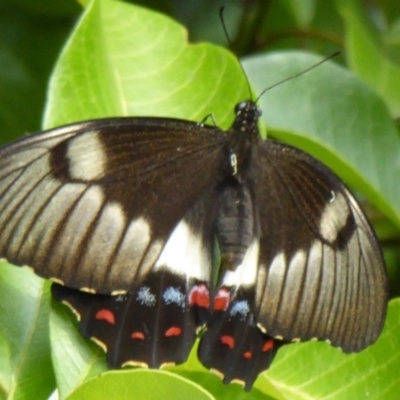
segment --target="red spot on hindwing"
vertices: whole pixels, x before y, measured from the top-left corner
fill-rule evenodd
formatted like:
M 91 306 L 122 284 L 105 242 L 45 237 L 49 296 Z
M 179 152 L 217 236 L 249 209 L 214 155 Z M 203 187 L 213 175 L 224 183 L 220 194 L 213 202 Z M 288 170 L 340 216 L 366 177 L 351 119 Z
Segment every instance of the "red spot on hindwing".
M 235 345 L 235 341 L 233 337 L 232 336 L 224 335 L 225 336 L 221 336 L 220 341 L 223 344 L 227 346 L 231 349 L 233 349 Z
M 189 293 L 188 297 L 190 306 L 196 306 L 209 309 L 210 305 L 210 300 L 209 291 L 208 287 L 204 284 L 200 284 L 192 287 Z
M 110 324 L 115 325 L 116 321 L 115 320 L 115 316 L 110 310 L 104 309 L 102 309 L 98 311 L 95 316 L 95 319 L 104 321 Z
M 169 328 L 165 333 L 165 337 L 180 336 L 182 332 L 181 328 L 172 326 L 174 327 Z
M 243 357 L 247 359 L 251 359 L 252 357 L 252 352 L 250 351 L 245 351 L 247 352 L 243 353 Z
M 219 290 L 214 299 L 214 310 L 217 311 L 225 311 L 228 307 L 230 300 L 230 293 L 226 288 L 225 290 L 224 288 Z
M 266 341 L 263 346 L 262 348 L 262 352 L 268 352 L 268 351 L 273 349 L 274 345 L 274 341 L 271 339 L 267 341 Z
M 143 340 L 145 339 L 145 335 L 141 332 L 140 331 L 136 331 L 131 334 L 131 338 L 134 339 Z

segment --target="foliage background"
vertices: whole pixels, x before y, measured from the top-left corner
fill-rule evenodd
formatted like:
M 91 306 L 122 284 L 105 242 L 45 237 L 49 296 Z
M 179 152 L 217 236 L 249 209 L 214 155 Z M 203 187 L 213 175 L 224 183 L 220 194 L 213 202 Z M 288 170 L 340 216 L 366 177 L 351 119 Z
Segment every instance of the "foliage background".
M 168 392 L 192 398 L 359 399 L 398 399 L 400 356 L 400 302 L 397 298 L 400 290 L 400 188 L 399 181 L 400 155 L 399 124 L 400 104 L 400 3 L 396 0 L 258 0 L 248 1 L 226 1 L 226 22 L 232 38 L 231 48 L 242 60 L 255 93 L 306 68 L 337 50 L 343 51 L 335 60 L 266 93 L 261 101 L 268 134 L 303 148 L 329 165 L 358 193 L 365 204 L 383 247 L 389 271 L 391 302 L 384 332 L 376 344 L 358 355 L 345 355 L 323 343 L 294 344 L 282 349 L 268 372 L 261 375 L 248 395 L 235 385 L 225 386 L 198 364 L 194 353 L 187 363 L 168 372 L 150 371 L 120 371 L 97 375 L 106 370 L 104 355 L 96 347 L 78 336 L 74 319 L 64 307 L 54 304 L 50 306 L 48 284 L 26 271 L 1 265 L 0 286 L 0 399 L 47 399 L 57 387 L 61 398 L 131 398 L 168 398 Z M 164 115 L 200 120 L 212 112 L 221 127 L 227 128 L 232 119 L 234 104 L 249 96 L 244 77 L 233 56 L 211 45 L 188 46 L 183 29 L 171 20 L 175 20 L 186 26 L 191 44 L 206 41 L 227 46 L 215 1 L 141 1 L 151 12 L 136 20 L 138 8 L 120 8 L 115 1 L 105 2 L 101 8 L 68 0 L 1 0 L 0 5 L 0 140 L 4 143 L 45 126 L 110 115 Z M 117 91 L 115 71 L 121 80 Z M 79 21 L 85 6 L 89 12 Z M 154 11 L 169 15 L 169 20 Z

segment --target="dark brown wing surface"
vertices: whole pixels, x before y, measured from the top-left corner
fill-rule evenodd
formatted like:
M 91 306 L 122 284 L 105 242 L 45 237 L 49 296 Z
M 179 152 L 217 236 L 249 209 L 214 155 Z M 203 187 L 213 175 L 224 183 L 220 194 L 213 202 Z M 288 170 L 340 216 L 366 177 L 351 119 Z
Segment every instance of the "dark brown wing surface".
M 329 341 L 347 351 L 358 351 L 375 341 L 382 328 L 386 314 L 387 294 L 385 266 L 376 238 L 366 218 L 353 196 L 339 179 L 326 167 L 300 150 L 272 141 L 266 141 L 261 150 L 263 174 L 258 202 L 262 232 L 260 240 L 260 262 L 259 271 L 264 278 L 257 279 L 256 300 L 258 311 L 257 321 L 269 335 L 287 340 L 306 340 L 316 338 Z
M 17 265 L 29 265 L 41 276 L 54 279 L 72 288 L 94 291 L 106 294 L 129 290 L 136 278 L 148 273 L 158 258 L 173 228 L 204 193 L 212 191 L 217 184 L 221 163 L 221 151 L 225 138 L 224 134 L 216 128 L 208 128 L 186 121 L 152 118 L 115 118 L 75 124 L 48 131 L 19 141 L 0 150 L 0 256 Z

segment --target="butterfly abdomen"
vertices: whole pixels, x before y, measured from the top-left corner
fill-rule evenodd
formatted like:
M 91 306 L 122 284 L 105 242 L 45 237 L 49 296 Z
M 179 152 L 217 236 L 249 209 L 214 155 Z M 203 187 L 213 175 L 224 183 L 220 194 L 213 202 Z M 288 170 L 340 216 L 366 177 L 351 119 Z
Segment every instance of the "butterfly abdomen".
M 247 187 L 233 179 L 231 184 L 224 187 L 221 195 L 219 208 L 217 213 L 216 224 L 216 235 L 220 248 L 222 262 L 225 269 L 234 269 L 241 263 L 246 252 L 252 241 L 254 234 L 254 211 L 250 193 Z

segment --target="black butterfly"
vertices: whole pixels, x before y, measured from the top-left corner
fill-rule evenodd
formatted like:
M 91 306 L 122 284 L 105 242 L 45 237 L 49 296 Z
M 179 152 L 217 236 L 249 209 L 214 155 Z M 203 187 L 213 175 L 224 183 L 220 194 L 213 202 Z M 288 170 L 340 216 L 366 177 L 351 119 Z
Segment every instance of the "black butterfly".
M 159 118 L 115 118 L 78 123 L 47 131 L 6 146 L 0 150 L 0 255 L 16 265 L 29 265 L 40 275 L 53 280 L 53 296 L 75 309 L 80 318 L 80 328 L 84 335 L 92 338 L 106 350 L 110 366 L 139 365 L 154 367 L 185 361 L 200 328 L 205 327 L 199 347 L 199 358 L 203 364 L 223 375 L 224 382 L 239 381 L 249 390 L 260 372 L 268 368 L 278 348 L 285 342 L 315 339 L 326 340 L 348 352 L 359 351 L 375 341 L 382 329 L 387 305 L 386 274 L 381 252 L 373 231 L 355 199 L 335 174 L 317 160 L 297 149 L 271 140 L 262 141 L 257 127 L 260 111 L 252 100 L 237 104 L 235 121 L 227 133 L 215 127 L 182 120 Z M 217 245 L 221 256 L 219 274 L 212 262 Z

